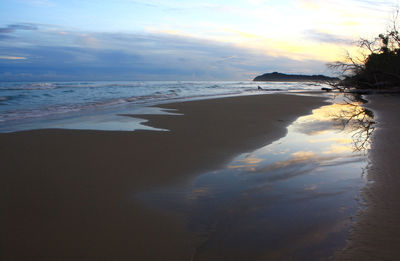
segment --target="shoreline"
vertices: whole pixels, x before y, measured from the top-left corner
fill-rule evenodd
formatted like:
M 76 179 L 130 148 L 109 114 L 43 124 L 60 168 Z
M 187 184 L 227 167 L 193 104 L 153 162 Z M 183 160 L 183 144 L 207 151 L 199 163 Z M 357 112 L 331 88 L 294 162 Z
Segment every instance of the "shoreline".
M 89 131 L 113 131 L 117 132 L 122 131 L 130 131 L 153 130 L 164 131 L 160 128 L 156 128 L 148 126 L 144 123 L 148 120 L 144 118 L 147 115 L 163 115 L 168 114 L 173 115 L 173 111 L 164 110 L 162 106 L 168 106 L 170 104 L 177 104 L 191 102 L 243 97 L 265 95 L 300 95 L 305 94 L 309 96 L 313 96 L 322 97 L 325 92 L 317 90 L 309 91 L 299 90 L 301 91 L 281 91 L 277 92 L 269 91 L 265 93 L 256 90 L 252 93 L 244 94 L 225 94 L 191 97 L 184 97 L 173 99 L 147 102 L 142 104 L 130 104 L 134 106 L 128 106 L 128 104 L 121 104 L 113 105 L 107 108 L 73 112 L 57 115 L 51 115 L 43 117 L 33 118 L 29 118 L 8 122 L 0 121 L 0 133 L 10 133 L 41 130 L 53 130 L 57 129 L 66 130 Z M 128 120 L 126 116 L 132 116 Z M 103 124 L 111 122 L 113 124 Z
M 171 131 L 165 132 L 151 131 L 117 132 L 47 129 L 0 134 L 1 149 L 0 156 L 3 160 L 3 172 L 0 193 L 2 206 L 7 206 L 0 224 L 5 224 L 1 241 L 3 258 L 17 260 L 35 259 L 46 260 L 62 258 L 68 260 L 123 260 L 127 259 L 148 260 L 160 260 L 167 256 L 172 260 L 189 260 L 193 250 L 190 233 L 185 228 L 181 217 L 155 211 L 134 199 L 133 194 L 147 189 L 182 182 L 198 174 L 223 166 L 236 155 L 259 148 L 285 135 L 287 126 L 297 118 L 326 103 L 324 98 L 279 94 L 269 94 L 213 99 L 166 104 L 157 107 L 177 110 L 181 115 L 131 115 L 149 120 L 146 125 Z
M 169 103 L 176 103 L 190 100 L 205 99 L 258 94 L 257 83 L 250 81 L 163 81 L 155 82 L 149 81 L 137 82 L 133 81 L 121 82 L 115 81 L 106 82 L 87 82 L 46 82 L 39 84 L 20 83 L 6 84 L 0 90 L 0 132 L 10 132 L 41 128 L 45 129 L 55 125 L 66 123 L 61 119 L 72 119 L 76 117 L 89 116 L 108 112 L 112 114 L 113 110 L 125 111 L 132 111 L 148 106 Z M 318 91 L 320 87 L 304 83 L 269 83 L 263 91 L 270 93 L 277 92 L 289 92 L 299 90 Z M 98 125 L 92 129 L 107 130 L 121 130 L 104 128 Z M 20 96 L 21 91 L 24 95 Z
M 400 211 L 399 207 L 400 193 L 399 191 L 400 183 L 398 176 L 400 169 L 400 162 L 398 158 L 400 147 L 400 142 L 398 136 L 400 132 L 400 119 L 398 114 L 400 106 L 400 96 L 392 95 L 374 94 L 367 97 L 368 101 L 367 108 L 372 110 L 375 115 L 377 124 L 375 132 L 372 138 L 371 150 L 369 154 L 370 167 L 368 168 L 367 177 L 368 183 L 361 191 L 364 202 L 365 210 L 361 211 L 352 227 L 347 246 L 342 250 L 338 252 L 334 256 L 334 260 L 398 260 L 398 251 L 397 249 L 400 244 L 400 226 L 398 222 L 400 219 Z

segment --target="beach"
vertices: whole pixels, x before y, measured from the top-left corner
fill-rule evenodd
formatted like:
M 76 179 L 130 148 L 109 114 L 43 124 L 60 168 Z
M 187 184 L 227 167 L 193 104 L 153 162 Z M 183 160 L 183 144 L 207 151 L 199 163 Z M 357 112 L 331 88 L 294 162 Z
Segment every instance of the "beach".
M 346 216 L 329 221 L 329 217 L 337 212 L 315 213 L 316 217 L 321 216 L 321 225 L 305 223 L 298 228 L 305 236 L 284 239 L 288 242 L 286 251 L 281 245 L 273 251 L 261 252 L 255 247 L 253 253 L 247 252 L 251 247 L 243 247 L 243 252 L 239 249 L 225 249 L 237 235 L 243 236 L 239 226 L 229 233 L 221 231 L 214 235 L 206 246 L 198 231 L 189 228 L 184 211 L 176 211 L 160 191 L 164 188 L 183 187 L 201 174 L 223 168 L 229 164 L 229 168 L 235 169 L 234 162 L 248 162 L 255 172 L 257 158 L 231 161 L 240 154 L 256 150 L 285 136 L 289 125 L 301 116 L 308 115 L 312 110 L 328 104 L 322 97 L 281 94 L 268 94 L 189 101 L 157 105 L 174 114 L 144 114 L 123 116 L 147 119 L 146 125 L 167 131 L 142 130 L 130 131 L 107 131 L 52 129 L 34 130 L 0 134 L 2 167 L 0 194 L 2 210 L 1 260 L 208 260 L 214 256 L 224 260 L 243 260 L 254 253 L 253 260 L 286 260 L 289 256 L 293 260 L 308 260 L 307 255 L 313 255 L 313 261 L 331 251 L 324 241 L 328 236 L 351 228 L 345 248 L 336 250 L 333 260 L 397 260 L 396 247 L 399 243 L 398 175 L 399 165 L 397 160 L 399 123 L 398 114 L 399 96 L 383 95 L 368 96 L 367 108 L 375 113 L 376 129 L 372 137 L 368 168 L 364 173 L 368 181 L 361 191 L 360 212 L 352 222 Z M 304 167 L 297 165 L 312 156 L 321 166 L 332 164 L 329 157 L 317 157 L 304 149 L 302 156 L 275 163 L 284 166 L 292 164 L 301 171 L 287 178 L 304 175 Z M 270 201 L 254 201 L 255 205 L 247 206 L 248 198 L 241 198 L 228 216 L 232 225 L 251 214 L 246 208 L 256 208 Z M 341 188 L 328 192 L 332 188 L 305 185 L 303 195 L 310 195 L 317 201 L 340 192 Z M 266 225 L 257 218 L 245 227 L 256 234 L 257 227 Z M 207 206 L 194 214 L 212 215 L 201 211 L 213 209 Z M 296 214 L 296 222 L 307 217 Z M 352 183 L 344 183 L 344 187 L 352 186 L 358 190 Z M 144 199 L 143 195 L 150 195 L 150 201 Z M 324 252 L 316 246 L 328 247 Z M 193 188 L 198 193 L 203 193 L 200 188 Z M 223 245 L 221 235 L 228 244 Z M 157 191 L 155 198 L 150 191 Z M 291 218 L 281 216 L 277 220 Z M 257 182 L 263 184 L 260 176 Z M 221 251 L 216 248 L 221 243 Z M 285 174 L 277 179 L 286 178 Z M 288 205 L 288 209 L 297 207 Z M 253 212 L 258 215 L 265 212 Z
M 309 1 L 176 1 L 140 0 L 104 1 L 2 0 L 0 34 L 0 261 L 51 260 L 120 261 L 319 261 L 324 260 L 351 261 L 400 260 L 397 248 L 400 244 L 400 116 L 400 57 L 399 0 Z
M 213 99 L 167 104 L 160 107 L 174 110 L 183 115 L 139 115 L 149 121 L 145 124 L 170 131 L 140 131 L 128 132 L 49 129 L 0 134 L 2 173 L 0 192 L 2 212 L 1 260 L 190 260 L 196 247 L 196 241 L 186 227 L 183 218 L 175 213 L 161 212 L 136 199 L 135 194 L 159 187 L 186 182 L 198 174 L 224 166 L 236 155 L 259 148 L 285 135 L 287 126 L 297 118 L 325 104 L 324 98 L 277 94 Z
M 377 125 L 377 129 L 372 138 L 372 146 L 369 155 L 370 163 L 367 172 L 368 185 L 362 191 L 363 202 L 365 210 L 360 212 L 352 229 L 347 247 L 335 255 L 335 260 L 398 260 L 398 247 L 400 244 L 400 206 L 399 202 L 400 196 L 399 190 L 400 182 L 398 175 L 400 174 L 400 161 L 398 160 L 400 145 L 398 136 L 400 132 L 400 119 L 398 114 L 400 106 L 400 99 L 399 95 L 384 94 L 380 95 L 370 95 L 366 98 L 370 101 L 366 106 L 374 112 Z

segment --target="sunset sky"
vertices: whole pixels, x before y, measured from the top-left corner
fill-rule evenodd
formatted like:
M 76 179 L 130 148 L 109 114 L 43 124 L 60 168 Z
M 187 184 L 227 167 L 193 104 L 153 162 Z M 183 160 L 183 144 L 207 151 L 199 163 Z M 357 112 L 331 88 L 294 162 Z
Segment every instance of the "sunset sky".
M 213 1 L 147 0 L 0 0 L 0 81 L 19 80 L 209 80 L 248 80 L 261 73 L 275 71 L 290 73 L 319 74 L 332 74 L 324 65 L 328 62 L 341 59 L 347 51 L 353 51 L 354 41 L 361 37 L 372 39 L 387 29 L 400 1 L 363 0 L 246 0 Z

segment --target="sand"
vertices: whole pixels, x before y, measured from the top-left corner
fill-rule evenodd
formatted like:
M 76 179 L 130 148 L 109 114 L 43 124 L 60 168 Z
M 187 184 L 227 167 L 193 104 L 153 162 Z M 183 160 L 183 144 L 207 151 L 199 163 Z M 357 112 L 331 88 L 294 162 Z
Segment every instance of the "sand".
M 148 125 L 171 130 L 167 132 L 145 131 L 117 132 L 49 129 L 0 134 L 1 179 L 0 183 L 1 223 L 0 260 L 190 260 L 196 246 L 194 236 L 186 229 L 184 218 L 171 213 L 161 212 L 146 205 L 135 197 L 139 192 L 181 182 L 187 182 L 197 174 L 222 167 L 236 155 L 259 148 L 285 135 L 287 126 L 297 118 L 324 104 L 323 98 L 276 94 L 226 98 L 169 104 L 161 107 L 179 110 L 184 116 L 170 115 L 152 115 L 140 116 L 149 120 Z
M 335 260 L 399 260 L 400 232 L 400 161 L 399 157 L 400 147 L 400 141 L 399 137 L 400 131 L 400 96 L 388 95 L 375 95 L 366 97 L 371 102 L 366 106 L 374 111 L 377 124 L 377 128 L 373 136 L 371 150 L 369 157 L 370 162 L 367 176 L 369 183 L 363 190 L 362 193 L 366 210 L 360 213 L 353 227 L 347 247 L 336 255 Z

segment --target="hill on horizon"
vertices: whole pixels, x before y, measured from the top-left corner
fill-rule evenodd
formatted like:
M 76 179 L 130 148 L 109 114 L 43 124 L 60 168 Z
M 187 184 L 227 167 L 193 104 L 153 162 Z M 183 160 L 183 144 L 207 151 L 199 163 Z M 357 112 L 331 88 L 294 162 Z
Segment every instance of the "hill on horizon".
M 336 77 L 331 77 L 323 75 L 306 75 L 290 74 L 286 74 L 277 72 L 274 72 L 270 73 L 266 73 L 262 75 L 258 76 L 253 79 L 253 81 L 336 81 L 340 79 Z

